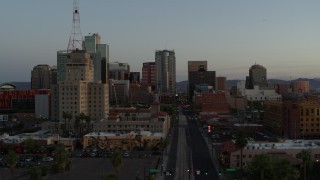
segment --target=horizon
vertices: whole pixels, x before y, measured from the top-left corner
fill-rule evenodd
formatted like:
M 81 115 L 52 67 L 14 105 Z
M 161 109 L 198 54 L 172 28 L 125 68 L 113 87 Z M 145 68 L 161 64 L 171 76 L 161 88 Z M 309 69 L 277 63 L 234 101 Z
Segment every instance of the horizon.
M 165 0 L 160 3 L 144 0 L 133 2 L 127 0 L 106 2 L 102 1 L 89 1 L 80 0 L 81 31 L 83 36 L 96 32 L 100 34 L 102 43 L 110 45 L 110 62 L 118 61 L 129 64 L 132 72 L 141 72 L 142 63 L 154 61 L 155 50 L 171 49 L 175 50 L 177 64 L 176 82 L 187 80 L 187 61 L 194 60 L 208 60 L 208 70 L 216 72 L 217 76 L 225 76 L 228 80 L 238 79 L 243 80 L 249 73 L 249 68 L 256 63 L 264 66 L 267 70 L 268 79 L 282 79 L 287 80 L 301 78 L 320 78 L 318 70 L 320 53 L 318 49 L 320 45 L 320 23 L 318 19 L 320 13 L 317 8 L 320 2 L 316 1 L 303 2 L 294 0 L 259 2 L 251 0 L 245 0 L 240 2 L 230 1 L 205 1 L 201 3 L 190 1 L 173 1 Z M 46 1 L 42 2 L 31 0 L 27 2 L 19 2 L 5 1 L 0 8 L 0 14 L 2 21 L 0 51 L 1 66 L 0 73 L 0 82 L 25 82 L 30 81 L 32 68 L 39 64 L 56 65 L 56 52 L 67 48 L 72 25 L 72 1 Z

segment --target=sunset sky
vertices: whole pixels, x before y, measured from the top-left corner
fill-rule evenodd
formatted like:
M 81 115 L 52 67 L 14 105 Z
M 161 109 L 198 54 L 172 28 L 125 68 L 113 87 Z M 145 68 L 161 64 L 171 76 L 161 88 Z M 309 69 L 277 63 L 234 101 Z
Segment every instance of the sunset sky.
M 270 0 L 266 1 L 248 0 L 157 0 L 80 0 L 81 29 L 83 36 L 97 32 L 102 36 L 102 42 L 110 45 L 110 62 L 116 61 L 129 63 L 132 71 L 141 71 L 142 62 L 154 61 L 155 50 L 174 49 L 177 63 L 177 81 L 187 80 L 187 60 L 208 60 L 208 69 L 216 71 L 218 76 L 225 76 L 229 79 L 245 79 L 251 65 L 257 63 L 267 68 L 269 78 L 289 79 L 301 77 L 314 78 L 320 78 L 320 0 Z M 67 48 L 72 25 L 72 0 L 2 0 L 0 8 L 0 82 L 19 81 L 30 81 L 32 67 L 40 64 L 56 65 L 56 52 Z

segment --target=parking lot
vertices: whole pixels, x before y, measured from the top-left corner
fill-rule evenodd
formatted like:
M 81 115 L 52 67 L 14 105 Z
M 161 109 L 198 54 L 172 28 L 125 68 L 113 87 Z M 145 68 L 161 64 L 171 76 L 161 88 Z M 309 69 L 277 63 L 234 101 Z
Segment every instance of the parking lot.
M 114 172 L 112 164 L 110 158 L 104 157 L 74 157 L 71 161 L 71 168 L 69 171 L 65 171 L 65 179 L 99 179 L 99 180 L 104 178 L 110 173 Z M 120 169 L 119 175 L 119 179 L 133 180 L 137 177 L 141 179 L 145 176 L 149 176 L 149 170 L 154 169 L 158 160 L 159 155 L 152 155 L 152 152 L 128 152 L 129 156 L 123 158 L 123 163 Z M 27 167 L 20 167 L 15 169 L 15 173 L 19 180 L 25 180 L 29 179 L 27 172 L 29 168 Z M 0 173 L 1 175 L 0 180 L 5 180 L 10 179 L 10 168 L 0 168 Z M 52 180 L 61 179 L 61 174 L 49 174 L 42 179 L 47 180 Z M 49 165 L 54 162 L 41 162 L 41 164 Z M 48 170 L 51 168 L 48 166 Z

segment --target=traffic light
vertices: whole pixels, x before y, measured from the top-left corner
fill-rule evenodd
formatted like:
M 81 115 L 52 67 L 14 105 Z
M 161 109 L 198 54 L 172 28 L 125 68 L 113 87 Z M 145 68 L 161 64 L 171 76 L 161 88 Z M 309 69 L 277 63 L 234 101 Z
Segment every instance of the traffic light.
M 211 131 L 211 125 L 208 125 L 208 133 L 212 132 Z
M 223 175 L 222 174 L 221 170 L 219 170 L 219 176 Z

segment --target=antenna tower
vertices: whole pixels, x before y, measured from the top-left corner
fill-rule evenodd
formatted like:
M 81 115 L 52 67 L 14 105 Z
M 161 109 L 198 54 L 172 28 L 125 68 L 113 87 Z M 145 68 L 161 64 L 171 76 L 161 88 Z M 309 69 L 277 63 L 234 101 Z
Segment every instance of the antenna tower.
M 83 42 L 83 39 L 80 27 L 80 22 L 79 5 L 79 0 L 73 0 L 73 19 L 71 35 L 70 36 L 67 50 L 69 51 L 78 50 L 85 50 L 85 46 Z

